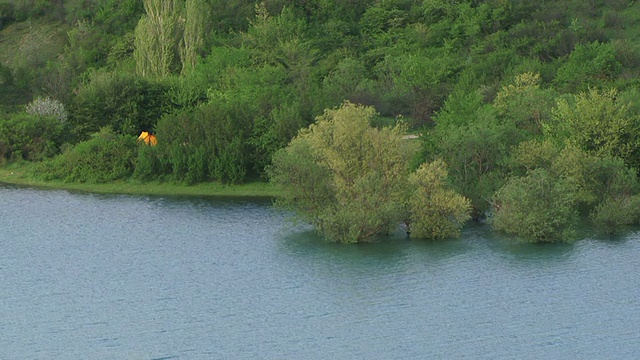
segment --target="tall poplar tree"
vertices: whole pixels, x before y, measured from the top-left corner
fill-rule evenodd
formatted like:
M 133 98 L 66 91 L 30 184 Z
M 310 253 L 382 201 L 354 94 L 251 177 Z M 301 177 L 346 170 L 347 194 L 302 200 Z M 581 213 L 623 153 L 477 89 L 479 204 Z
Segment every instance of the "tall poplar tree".
M 199 54 L 202 50 L 204 46 L 204 39 L 206 16 L 207 14 L 205 0 L 186 0 L 185 5 L 185 14 L 184 31 L 180 45 L 180 54 L 182 65 L 182 74 L 186 73 L 195 66 Z
M 178 41 L 178 34 L 181 33 L 180 28 L 180 18 L 179 16 L 182 5 L 180 0 L 144 0 L 144 6 L 146 14 L 141 18 L 135 30 L 134 51 L 134 57 L 136 61 L 136 68 L 139 75 L 144 76 L 165 76 L 169 74 L 175 60 L 175 52 Z

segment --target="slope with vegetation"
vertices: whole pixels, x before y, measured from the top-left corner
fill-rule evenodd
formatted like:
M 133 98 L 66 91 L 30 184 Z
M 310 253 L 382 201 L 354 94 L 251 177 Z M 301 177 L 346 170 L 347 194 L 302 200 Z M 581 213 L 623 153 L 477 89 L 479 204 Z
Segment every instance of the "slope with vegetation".
M 640 221 L 638 190 L 640 103 L 638 80 L 640 69 L 640 4 L 627 0 L 560 1 L 446 0 L 273 0 L 259 1 L 185 0 L 5 0 L 0 2 L 0 163 L 36 162 L 34 178 L 72 182 L 109 182 L 126 179 L 188 183 L 218 182 L 234 184 L 267 178 L 273 158 L 286 164 L 282 152 L 313 140 L 313 129 L 292 140 L 302 128 L 318 129 L 345 101 L 375 109 L 375 115 L 363 116 L 384 135 L 395 131 L 381 129 L 398 125 L 420 135 L 420 152 L 407 158 L 400 186 L 417 197 L 400 196 L 405 207 L 437 208 L 424 186 L 455 192 L 469 200 L 473 218 L 488 216 L 496 229 L 533 241 L 572 239 L 579 215 L 587 213 L 598 227 L 610 232 Z M 457 216 L 437 216 L 422 212 L 392 211 L 386 206 L 375 206 L 388 214 L 358 230 L 325 220 L 353 221 L 337 213 L 302 213 L 333 238 L 364 240 L 399 218 L 412 224 L 414 237 L 440 237 L 440 232 L 418 224 L 426 219 L 446 230 Z M 347 195 L 366 201 L 379 201 L 342 188 L 327 179 L 333 201 L 358 206 Z M 155 131 L 158 146 L 143 146 L 134 140 L 141 131 Z M 361 172 L 376 187 L 384 171 L 364 167 Z M 311 159 L 334 171 L 325 158 L 311 151 Z M 460 201 L 458 210 L 465 212 L 467 201 Z M 347 212 L 356 215 L 363 207 Z M 361 131 L 354 125 L 346 130 Z M 386 166 L 374 161 L 370 166 Z

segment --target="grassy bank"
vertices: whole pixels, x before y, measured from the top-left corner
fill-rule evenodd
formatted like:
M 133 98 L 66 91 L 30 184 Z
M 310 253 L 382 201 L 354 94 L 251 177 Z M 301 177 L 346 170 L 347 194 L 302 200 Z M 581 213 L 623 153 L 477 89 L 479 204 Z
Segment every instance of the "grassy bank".
M 32 174 L 31 166 L 27 164 L 14 165 L 0 167 L 0 183 L 51 189 L 60 189 L 95 193 L 118 194 L 185 196 L 228 196 L 251 197 L 273 197 L 277 194 L 275 188 L 268 183 L 262 182 L 255 182 L 238 185 L 228 185 L 217 183 L 205 183 L 193 185 L 188 185 L 176 183 L 158 182 L 143 182 L 132 180 L 100 184 L 84 183 L 73 183 L 58 181 L 45 181 L 35 178 Z

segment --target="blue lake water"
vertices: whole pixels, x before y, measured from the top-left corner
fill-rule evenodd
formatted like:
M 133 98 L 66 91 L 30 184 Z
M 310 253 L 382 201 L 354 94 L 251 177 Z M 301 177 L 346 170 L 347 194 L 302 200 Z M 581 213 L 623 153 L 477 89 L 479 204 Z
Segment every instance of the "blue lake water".
M 400 233 L 374 244 L 340 245 L 325 242 L 307 227 L 291 224 L 287 215 L 272 208 L 270 202 L 257 199 L 221 199 L 100 195 L 23 188 L 0 185 L 0 359 L 505 359 L 634 359 L 640 356 L 640 231 L 613 238 L 587 238 L 572 244 L 545 245 L 513 244 L 492 234 L 486 225 L 471 224 L 460 239 L 438 242 L 408 240 Z

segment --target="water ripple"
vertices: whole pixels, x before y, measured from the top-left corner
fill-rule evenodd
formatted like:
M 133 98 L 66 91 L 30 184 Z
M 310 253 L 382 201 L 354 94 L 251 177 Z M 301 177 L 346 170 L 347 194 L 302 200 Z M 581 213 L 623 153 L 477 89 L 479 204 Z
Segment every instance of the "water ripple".
M 416 241 L 397 234 L 374 244 L 346 246 L 326 242 L 305 225 L 286 225 L 286 214 L 272 209 L 268 203 L 229 199 L 205 199 L 95 195 L 0 186 L 0 318 L 0 348 L 5 358 L 126 359 L 292 358 L 309 359 L 346 358 L 389 359 L 446 358 L 466 359 L 561 358 L 634 358 L 640 351 L 637 325 L 640 321 L 640 261 L 640 232 L 612 239 L 589 238 L 572 244 L 545 245 L 513 244 L 493 235 L 485 226 L 475 225 L 465 228 L 462 239 L 439 242 Z

